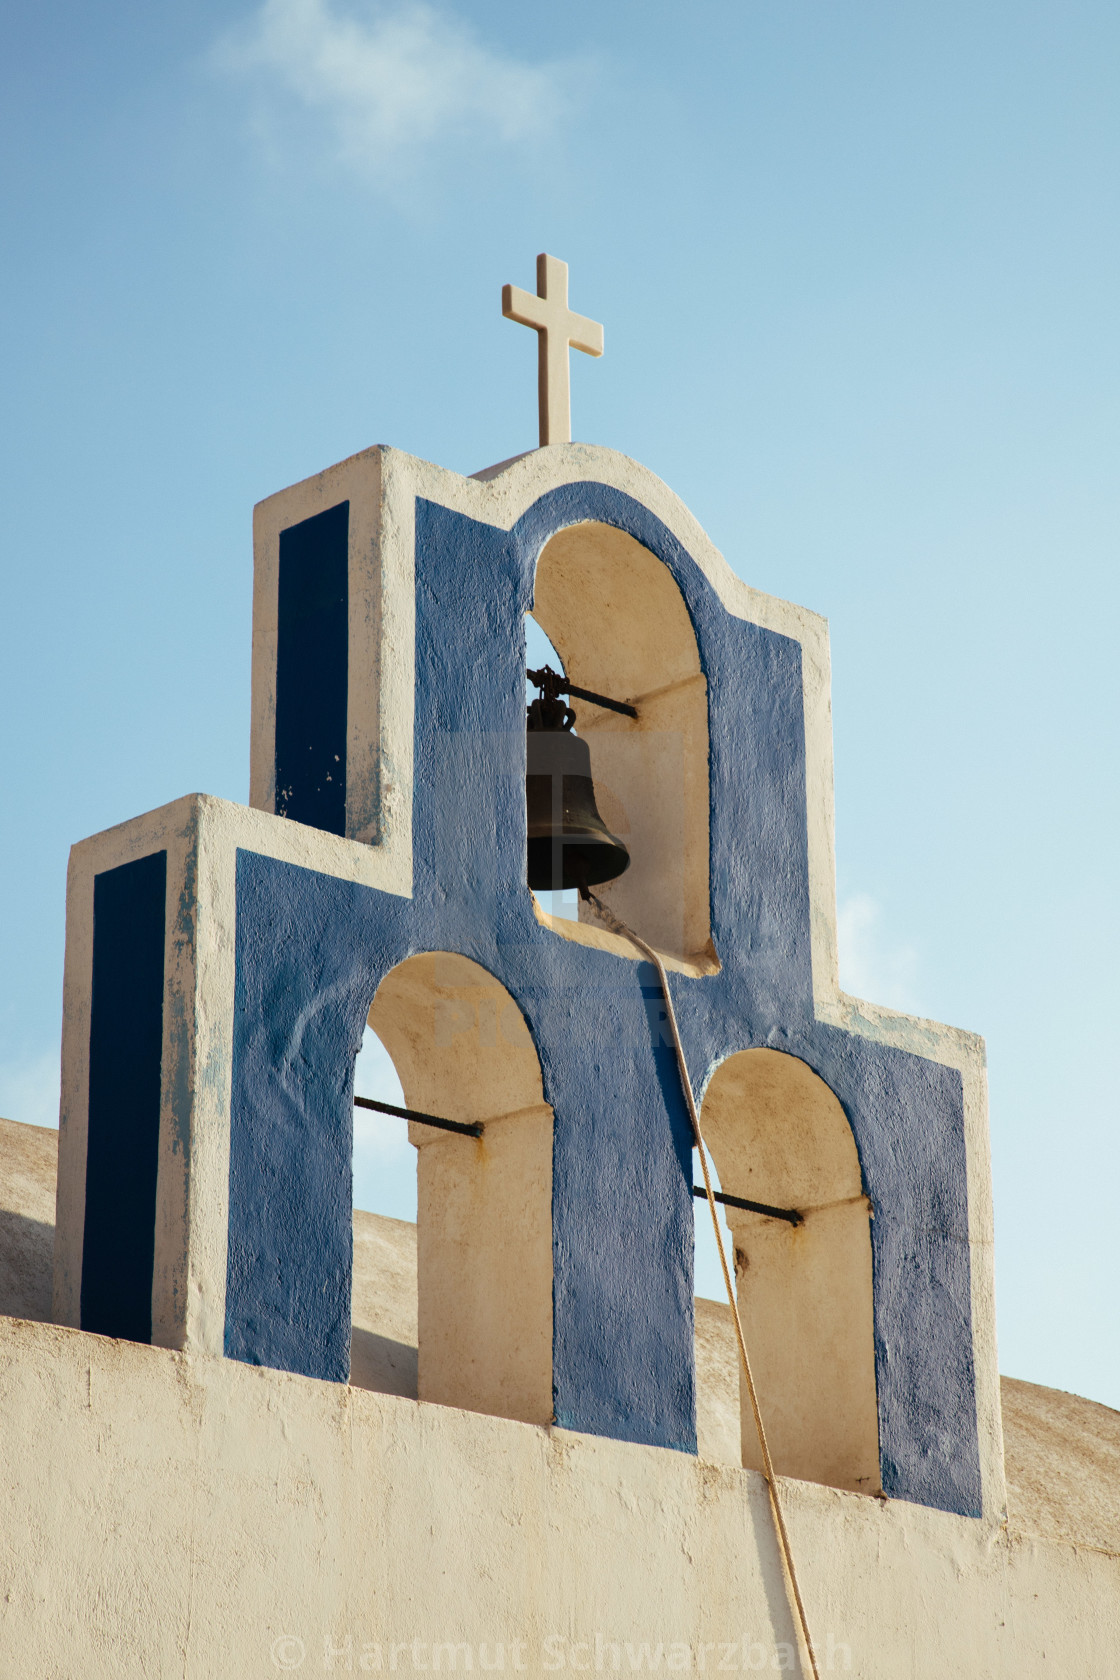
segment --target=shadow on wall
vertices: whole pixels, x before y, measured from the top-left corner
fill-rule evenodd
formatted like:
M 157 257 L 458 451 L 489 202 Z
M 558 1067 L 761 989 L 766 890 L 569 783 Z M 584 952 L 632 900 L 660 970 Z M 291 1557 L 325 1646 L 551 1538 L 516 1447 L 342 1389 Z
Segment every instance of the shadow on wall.
M 0 1314 L 49 1323 L 52 1318 L 52 1282 L 55 1225 L 0 1208 Z
M 52 1320 L 55 1197 L 59 1135 L 57 1130 L 0 1118 L 0 1313 L 46 1323 Z
M 418 1399 L 418 1348 L 354 1325 L 352 1331 L 350 1384 L 354 1386 L 381 1393 L 396 1395 L 411 1399 Z

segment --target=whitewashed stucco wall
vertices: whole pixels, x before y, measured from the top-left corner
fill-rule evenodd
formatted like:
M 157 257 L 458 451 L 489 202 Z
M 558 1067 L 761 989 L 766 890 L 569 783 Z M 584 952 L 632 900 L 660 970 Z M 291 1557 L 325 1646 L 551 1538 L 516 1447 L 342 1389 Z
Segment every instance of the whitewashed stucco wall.
M 440 1670 L 488 1664 L 535 1673 L 597 1668 L 631 1671 L 644 1643 L 681 1667 L 745 1671 L 789 1665 L 792 1637 L 762 1478 L 678 1453 L 567 1433 L 46 1325 L 0 1318 L 0 1402 L 6 1471 L 0 1485 L 0 1636 L 4 1674 L 116 1679 L 263 1675 L 302 1672 L 432 1671 L 437 1643 L 456 1640 L 467 1648 L 439 1653 Z M 786 1483 L 789 1522 L 824 1670 L 885 1680 L 907 1676 L 1084 1677 L 1116 1674 L 1120 1559 L 1084 1547 L 1011 1536 L 1003 1527 L 803 1483 Z

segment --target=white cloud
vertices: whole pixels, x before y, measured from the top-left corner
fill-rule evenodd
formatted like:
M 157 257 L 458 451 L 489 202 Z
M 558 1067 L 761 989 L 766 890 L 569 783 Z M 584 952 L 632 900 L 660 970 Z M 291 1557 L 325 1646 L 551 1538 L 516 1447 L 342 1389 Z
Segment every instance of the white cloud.
M 484 44 L 464 21 L 424 3 L 372 4 L 367 0 L 345 12 L 331 0 L 265 0 L 249 21 L 220 39 L 214 55 L 220 69 L 252 77 L 276 107 L 277 95 L 319 116 L 328 126 L 338 156 L 349 164 L 369 171 L 396 155 L 444 140 L 479 138 L 508 143 L 531 139 L 551 129 L 565 104 L 563 66 L 529 64 Z
M 911 945 L 893 941 L 884 929 L 881 906 L 869 894 L 854 894 L 845 900 L 838 908 L 838 933 L 840 982 L 843 989 L 856 997 L 912 1013 L 921 1013 L 916 997 L 919 961 L 917 950 Z
M 35 1058 L 0 1065 L 0 1116 L 24 1123 L 57 1128 L 59 1119 L 60 1061 L 58 1051 L 52 1051 Z

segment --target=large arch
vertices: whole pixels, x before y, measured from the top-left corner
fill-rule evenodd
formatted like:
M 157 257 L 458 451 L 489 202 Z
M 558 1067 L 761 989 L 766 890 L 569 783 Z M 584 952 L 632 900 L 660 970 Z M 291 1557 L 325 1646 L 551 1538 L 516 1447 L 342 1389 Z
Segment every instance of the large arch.
M 737 1298 L 772 1456 L 778 1473 L 862 1492 L 880 1491 L 878 1421 L 874 1350 L 870 1213 L 854 1139 L 844 1109 L 828 1086 L 800 1059 L 768 1048 L 737 1053 L 722 1063 L 710 1081 L 703 1103 L 702 1126 L 726 1193 L 802 1213 L 799 1226 L 734 1207 L 725 1209 L 734 1242 Z M 742 1453 L 745 1466 L 761 1469 L 761 1452 L 744 1382 L 741 1386 Z
M 637 720 L 573 699 L 577 731 L 589 740 L 599 810 L 608 827 L 625 841 L 633 859 L 625 875 L 597 890 L 619 915 L 659 949 L 710 970 L 716 966 L 710 924 L 707 682 L 702 670 L 695 632 L 684 599 L 667 566 L 649 549 L 621 529 L 590 520 L 561 530 L 544 545 L 537 566 L 532 614 L 555 646 L 571 682 L 637 706 Z M 581 920 L 592 919 L 581 905 Z
M 410 1140 L 418 1149 L 417 1273 L 418 1293 L 418 1398 L 535 1423 L 549 1423 L 553 1415 L 552 1330 L 552 1110 L 544 1101 L 540 1063 L 525 1020 L 507 989 L 479 964 L 458 954 L 431 952 L 409 957 L 384 977 L 367 1018 L 394 1061 L 409 1107 L 455 1120 L 484 1123 L 479 1140 L 410 1123 Z

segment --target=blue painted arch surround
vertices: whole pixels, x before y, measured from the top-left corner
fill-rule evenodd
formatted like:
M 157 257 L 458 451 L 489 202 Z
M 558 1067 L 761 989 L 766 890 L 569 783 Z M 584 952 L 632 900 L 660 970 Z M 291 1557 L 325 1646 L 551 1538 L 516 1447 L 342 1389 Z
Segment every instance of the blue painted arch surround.
M 237 1358 L 345 1382 L 350 1358 L 352 1063 L 376 987 L 392 967 L 419 950 L 457 950 L 494 974 L 518 1002 L 533 1036 L 554 1118 L 554 1416 L 565 1427 L 694 1452 L 691 1141 L 651 968 L 553 936 L 535 920 L 525 882 L 523 615 L 531 605 L 535 564 L 546 541 L 560 529 L 590 520 L 624 529 L 668 566 L 690 612 L 709 693 L 711 927 L 722 968 L 706 978 L 672 977 L 683 1038 L 698 1086 L 734 1051 L 765 1045 L 800 1057 L 837 1093 L 851 1124 L 871 1202 L 875 1348 L 883 1487 L 886 1493 L 962 1514 L 980 1514 L 980 1484 L 973 1368 L 962 1080 L 956 1070 L 818 1022 L 813 1013 L 801 657 L 798 642 L 730 615 L 677 538 L 642 503 L 596 481 L 547 493 L 507 532 L 427 501 L 417 500 L 414 888 L 409 900 L 246 852 L 239 853 L 226 1351 Z

